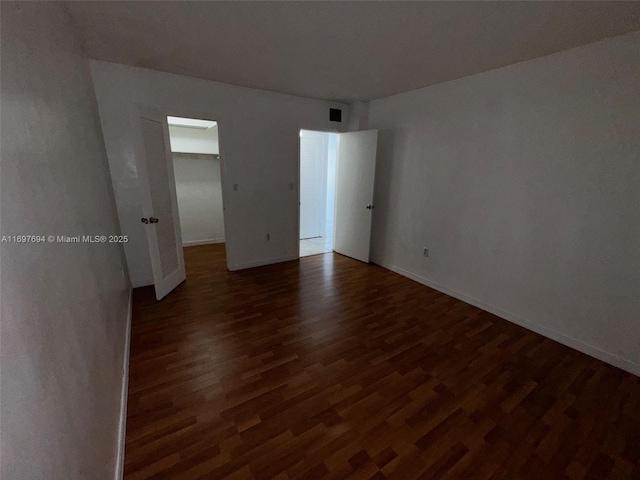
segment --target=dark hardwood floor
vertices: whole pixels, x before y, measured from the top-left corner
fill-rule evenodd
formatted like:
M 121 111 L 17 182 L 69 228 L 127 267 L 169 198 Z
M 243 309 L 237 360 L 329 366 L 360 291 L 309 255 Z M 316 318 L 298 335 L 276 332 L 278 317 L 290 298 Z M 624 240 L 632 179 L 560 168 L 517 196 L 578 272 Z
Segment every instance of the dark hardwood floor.
M 334 254 L 314 256 L 291 262 L 232 273 L 226 271 L 223 245 L 186 248 L 187 281 L 161 302 L 155 302 L 152 288 L 136 289 L 134 297 L 125 463 L 126 479 L 254 478 L 267 479 L 361 478 L 366 479 L 458 478 L 465 479 L 640 479 L 640 379 L 636 377 L 387 270 Z

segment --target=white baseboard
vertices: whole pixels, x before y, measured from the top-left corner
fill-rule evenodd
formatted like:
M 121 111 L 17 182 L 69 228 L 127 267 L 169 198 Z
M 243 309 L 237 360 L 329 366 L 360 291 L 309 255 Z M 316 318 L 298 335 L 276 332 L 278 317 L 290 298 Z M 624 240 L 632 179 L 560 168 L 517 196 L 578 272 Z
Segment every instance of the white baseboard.
M 209 239 L 201 240 L 197 241 L 183 242 L 183 247 L 196 246 L 202 245 L 215 244 L 224 243 L 226 239 L 222 238 L 218 238 L 214 239 Z
M 131 336 L 132 312 L 133 289 L 130 289 L 129 294 L 128 309 L 128 313 L 126 325 L 123 364 L 121 394 L 121 405 L 119 422 L 115 480 L 122 480 L 124 475 L 124 461 L 125 447 L 126 429 L 127 407 L 129 372 L 130 344 Z
M 239 263 L 241 264 L 228 265 L 228 270 L 235 271 L 250 268 L 267 265 L 289 261 L 296 260 L 299 258 L 297 255 L 287 255 L 289 256 L 276 257 L 268 259 L 251 262 Z
M 465 302 L 546 337 L 607 363 L 640 377 L 640 365 L 636 363 L 603 350 L 599 348 L 533 322 L 464 294 L 446 287 L 414 273 L 391 264 L 387 264 L 383 262 L 375 262 L 380 266 L 434 289 Z

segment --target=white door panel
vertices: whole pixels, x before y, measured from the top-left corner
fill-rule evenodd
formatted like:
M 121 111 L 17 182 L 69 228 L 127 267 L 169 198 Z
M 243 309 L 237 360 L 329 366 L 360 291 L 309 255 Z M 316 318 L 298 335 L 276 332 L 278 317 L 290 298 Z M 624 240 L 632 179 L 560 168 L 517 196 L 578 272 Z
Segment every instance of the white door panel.
M 377 129 L 338 134 L 338 152 L 336 182 L 336 208 L 334 250 L 338 253 L 369 263 L 370 254 L 370 243 L 377 144 Z
M 147 234 L 156 295 L 158 301 L 186 279 L 173 166 L 166 115 L 144 107 L 136 107 L 134 123 L 138 128 L 138 134 L 136 156 L 139 180 L 143 202 L 143 220 Z

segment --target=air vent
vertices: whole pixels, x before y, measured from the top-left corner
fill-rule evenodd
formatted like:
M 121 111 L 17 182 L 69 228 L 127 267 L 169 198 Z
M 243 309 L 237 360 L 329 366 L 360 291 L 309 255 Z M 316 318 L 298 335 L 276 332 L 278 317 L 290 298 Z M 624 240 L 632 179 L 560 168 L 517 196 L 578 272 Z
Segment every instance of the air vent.
M 341 109 L 330 108 L 329 116 L 330 121 L 335 122 L 341 122 L 341 116 L 342 112 Z

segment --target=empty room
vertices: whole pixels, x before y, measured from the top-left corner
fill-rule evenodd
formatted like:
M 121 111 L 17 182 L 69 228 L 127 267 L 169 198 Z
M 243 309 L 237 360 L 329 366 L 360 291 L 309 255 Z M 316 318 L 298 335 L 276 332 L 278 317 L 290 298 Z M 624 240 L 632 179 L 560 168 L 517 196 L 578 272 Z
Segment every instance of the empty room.
M 179 1 L 4 1 L 0 2 L 0 476 L 1 480 L 188 479 L 640 479 L 640 2 Z

